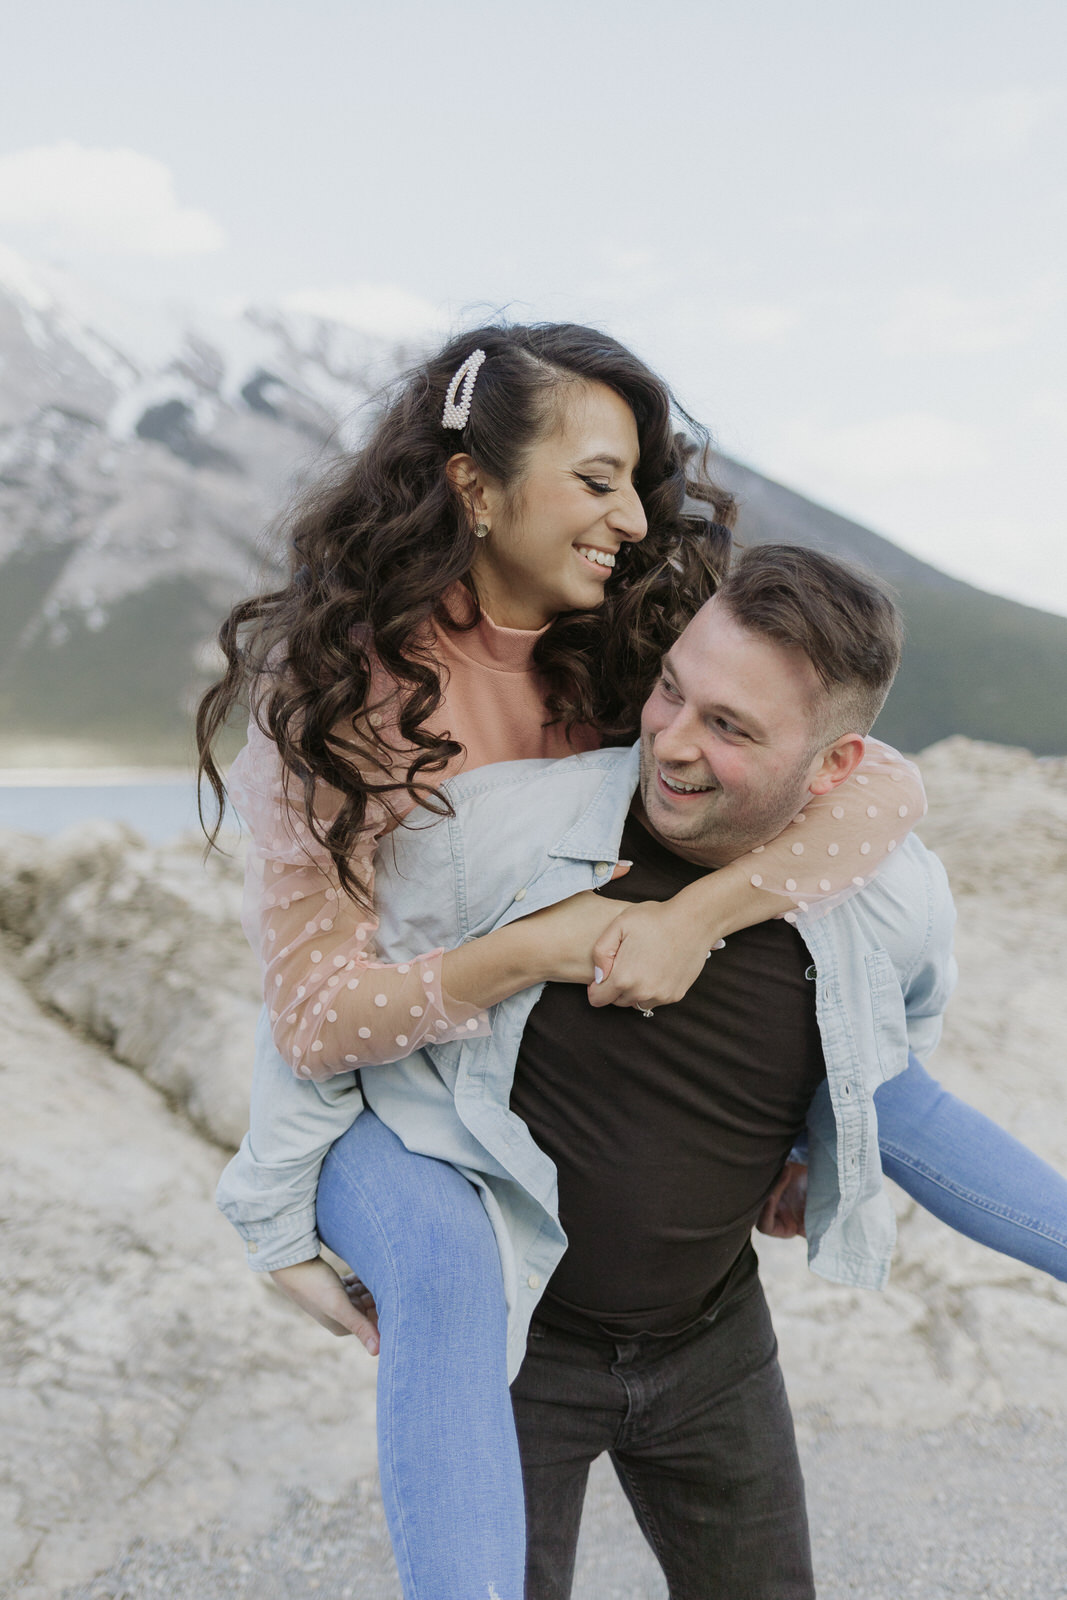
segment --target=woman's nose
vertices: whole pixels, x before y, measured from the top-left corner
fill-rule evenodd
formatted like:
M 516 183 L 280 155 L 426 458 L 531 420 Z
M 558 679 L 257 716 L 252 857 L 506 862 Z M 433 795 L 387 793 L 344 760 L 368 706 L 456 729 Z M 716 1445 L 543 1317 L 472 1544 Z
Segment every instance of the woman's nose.
M 637 489 L 631 486 L 629 492 L 619 496 L 609 515 L 609 524 L 619 537 L 630 542 L 638 542 L 646 536 L 648 529 L 647 518 Z

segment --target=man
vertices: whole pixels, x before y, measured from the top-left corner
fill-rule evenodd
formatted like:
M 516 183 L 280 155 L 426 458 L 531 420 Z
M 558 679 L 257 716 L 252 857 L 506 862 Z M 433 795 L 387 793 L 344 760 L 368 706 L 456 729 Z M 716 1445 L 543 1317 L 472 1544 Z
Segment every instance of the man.
M 909 836 L 869 885 L 857 855 L 858 894 L 843 904 L 734 934 L 680 1003 L 654 1011 L 591 1008 L 576 984 L 524 991 L 498 1006 L 491 1037 L 439 1048 L 434 1057 L 362 1073 L 363 1095 L 408 1147 L 454 1162 L 482 1188 L 497 1234 L 510 1297 L 509 1350 L 527 1497 L 530 1600 L 568 1595 L 587 1466 L 606 1449 L 677 1597 L 709 1593 L 798 1597 L 813 1594 L 799 1463 L 749 1235 L 806 1120 L 810 1140 L 809 1253 L 815 1269 L 842 1282 L 883 1284 L 894 1232 L 878 1164 L 873 1095 L 876 1084 L 934 1046 L 951 983 L 951 905 L 940 866 Z M 810 551 L 763 546 L 738 557 L 722 588 L 678 639 L 644 711 L 639 751 L 606 750 L 560 763 L 512 763 L 459 776 L 447 786 L 456 816 L 424 831 L 402 830 L 380 874 L 383 954 L 460 942 L 592 885 L 621 898 L 666 899 L 695 876 L 775 837 L 795 816 L 796 854 L 803 857 L 803 798 L 832 789 L 854 770 L 899 661 L 900 626 L 889 600 L 870 582 Z M 453 879 L 463 887 L 451 909 L 429 907 L 419 885 Z M 253 1214 L 232 1178 L 225 1208 L 255 1245 Z M 285 1209 L 294 1230 L 307 1208 L 293 1189 Z M 627 879 L 605 883 L 620 854 L 635 863 Z M 277 1262 L 278 1233 L 264 1235 Z

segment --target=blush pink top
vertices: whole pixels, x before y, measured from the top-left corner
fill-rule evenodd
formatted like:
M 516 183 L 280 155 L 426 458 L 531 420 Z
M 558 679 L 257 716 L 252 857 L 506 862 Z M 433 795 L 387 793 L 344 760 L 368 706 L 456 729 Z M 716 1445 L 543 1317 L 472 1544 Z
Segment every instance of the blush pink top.
M 332 859 L 284 796 L 282 763 L 276 746 L 252 719 L 247 741 L 229 773 L 229 795 L 252 835 L 247 862 L 244 929 L 265 970 L 265 996 L 277 1048 L 299 1076 L 322 1079 L 354 1068 L 401 1059 L 424 1044 L 489 1032 L 487 1013 L 449 997 L 442 988 L 442 949 L 393 966 L 379 962 L 373 941 L 378 923 L 340 888 Z M 925 796 L 917 769 L 891 747 L 869 739 L 865 759 L 853 775 L 829 794 L 809 799 L 800 818 L 775 840 L 719 871 L 743 874 L 753 886 L 796 906 L 838 897 L 860 888 L 925 811 Z M 502 628 L 483 614 L 470 632 L 435 628 L 435 657 L 442 671 L 443 702 L 428 727 L 462 742 L 465 753 L 439 775 L 442 780 L 467 767 L 523 758 L 559 758 L 597 745 L 593 730 L 578 730 L 569 740 L 560 725 L 545 726 L 544 685 L 530 658 L 540 632 Z M 358 878 L 373 898 L 375 853 L 394 823 L 379 801 L 368 804 L 366 832 L 352 862 Z M 331 817 L 339 797 L 325 789 L 321 816 Z M 412 809 L 410 800 L 396 808 L 404 815 Z

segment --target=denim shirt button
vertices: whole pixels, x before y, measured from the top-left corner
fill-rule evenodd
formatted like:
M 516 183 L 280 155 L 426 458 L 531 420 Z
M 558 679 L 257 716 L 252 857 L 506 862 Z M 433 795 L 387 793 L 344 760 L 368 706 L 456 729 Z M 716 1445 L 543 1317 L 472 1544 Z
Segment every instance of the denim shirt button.
M 534 1273 L 528 1276 L 527 1283 L 529 1288 L 535 1290 L 541 1287 L 541 1279 L 538 1274 Z
M 516 891 L 513 897 L 515 902 L 521 902 L 526 896 L 527 891 L 524 886 Z
M 254 1242 L 247 1242 L 247 1254 L 257 1254 L 259 1248 L 258 1243 Z
M 595 864 L 594 870 L 596 875 L 601 877 L 607 874 L 610 870 L 610 863 L 602 861 Z

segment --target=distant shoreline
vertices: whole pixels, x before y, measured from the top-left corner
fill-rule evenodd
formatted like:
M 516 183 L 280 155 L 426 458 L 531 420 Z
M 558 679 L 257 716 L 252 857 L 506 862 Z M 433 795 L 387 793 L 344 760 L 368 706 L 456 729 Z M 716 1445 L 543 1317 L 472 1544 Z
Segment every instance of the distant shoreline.
M 18 767 L 0 768 L 0 788 L 72 788 L 167 784 L 195 780 L 195 770 L 187 767 L 162 767 L 125 765 L 110 767 Z

